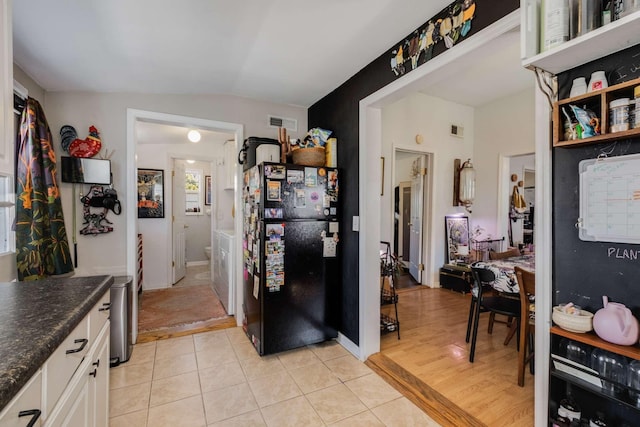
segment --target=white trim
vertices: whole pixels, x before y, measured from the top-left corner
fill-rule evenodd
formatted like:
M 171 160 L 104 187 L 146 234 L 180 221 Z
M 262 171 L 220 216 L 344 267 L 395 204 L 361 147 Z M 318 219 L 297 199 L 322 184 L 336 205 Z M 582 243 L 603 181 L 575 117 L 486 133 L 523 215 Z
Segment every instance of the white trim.
M 135 132 L 135 124 L 138 120 L 162 123 L 177 123 L 188 126 L 204 129 L 216 130 L 235 134 L 236 141 L 243 141 L 244 135 L 243 125 L 239 124 L 192 117 L 127 108 L 127 116 L 126 189 L 126 202 L 128 206 L 137 206 L 137 190 L 136 161 L 137 142 Z M 127 274 L 131 275 L 134 281 L 133 286 L 137 289 L 136 259 L 137 249 L 137 209 L 126 209 L 127 234 L 126 244 L 127 252 Z M 132 323 L 133 327 L 132 339 L 135 344 L 137 338 L 138 310 L 138 294 L 134 291 L 132 301 Z M 237 286 L 236 323 L 241 326 L 242 310 L 241 304 L 243 291 L 243 286 Z M 236 215 L 235 226 L 237 239 L 241 239 L 242 221 L 242 215 Z M 242 263 L 237 263 L 236 274 L 236 283 L 242 283 Z M 241 259 L 242 244 L 236 244 L 236 259 Z M 236 208 L 241 206 L 241 195 L 236 190 L 235 199 Z M 238 178 L 236 172 L 236 183 Z M 236 210 L 241 211 L 240 207 Z
M 447 51 L 363 99 L 359 102 L 359 180 L 360 190 L 359 197 L 360 229 L 367 232 L 359 233 L 359 346 L 358 357 L 363 360 L 380 350 L 378 281 L 379 277 L 379 261 L 377 251 L 380 239 L 380 201 L 378 185 L 382 176 L 378 168 L 381 149 L 381 107 L 398 100 L 417 90 L 422 80 L 434 76 L 449 64 L 505 33 L 518 28 L 520 24 L 520 11 L 516 10 Z
M 359 357 L 359 350 L 357 345 L 351 341 L 351 340 L 341 333 L 338 333 L 338 336 L 336 341 L 348 351 L 356 357 Z M 364 362 L 364 359 L 360 359 L 363 360 Z
M 536 272 L 536 306 L 535 329 L 544 333 L 535 333 L 535 345 L 536 353 L 542 357 L 535 357 L 535 386 L 534 399 L 535 427 L 541 427 L 548 426 L 548 421 L 549 381 L 548 374 L 550 365 L 549 358 L 544 356 L 550 354 L 550 336 L 548 332 L 551 326 L 552 300 L 552 164 L 552 157 L 550 127 L 551 113 L 547 98 L 540 90 L 536 88 L 535 95 L 535 142 L 536 146 L 535 155 L 536 172 L 535 213 L 535 231 L 534 235 Z

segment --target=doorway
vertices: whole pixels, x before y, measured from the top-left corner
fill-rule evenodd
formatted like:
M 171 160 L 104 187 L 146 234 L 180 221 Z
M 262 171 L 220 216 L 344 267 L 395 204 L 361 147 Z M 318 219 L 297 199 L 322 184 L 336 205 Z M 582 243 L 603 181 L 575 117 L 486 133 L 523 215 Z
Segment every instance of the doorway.
M 147 123 L 172 126 L 182 128 L 186 134 L 186 129 L 198 129 L 225 134 L 221 138 L 220 150 L 221 156 L 223 151 L 222 144 L 231 137 L 236 141 L 243 141 L 243 126 L 239 124 L 141 110 L 127 109 L 127 202 L 129 206 L 137 206 L 137 167 L 150 167 L 142 162 L 148 162 L 149 158 L 140 155 L 139 137 L 136 127 L 141 123 Z M 157 229 L 157 233 L 147 233 L 147 241 L 143 243 L 145 251 L 147 247 L 154 252 L 146 257 L 154 260 L 160 268 L 154 269 L 148 269 L 143 276 L 145 283 L 150 273 L 156 271 L 164 278 L 163 285 L 167 286 L 168 279 L 172 274 L 171 262 L 173 255 L 171 217 L 165 217 L 151 220 Z M 127 236 L 127 270 L 134 273 L 137 269 L 137 236 L 140 231 L 136 209 L 128 209 L 127 214 L 127 228 L 129 232 Z M 133 327 L 132 336 L 134 343 L 137 339 L 138 311 L 138 293 L 134 292 L 132 300 L 132 321 Z M 170 170 L 171 153 L 165 151 L 160 158 L 155 159 L 158 169 Z M 240 205 L 239 195 L 234 191 L 229 205 Z M 232 218 L 231 223 L 237 231 L 241 228 L 240 218 Z M 168 193 L 171 193 L 170 181 L 165 178 Z M 241 276 L 241 271 L 236 268 L 236 282 Z M 165 196 L 171 201 L 172 194 Z M 242 312 L 236 306 L 236 313 Z M 172 149 L 179 152 L 177 146 Z M 214 236 L 209 235 L 209 242 Z M 237 300 L 242 301 L 241 295 Z
M 393 238 L 394 250 L 402 265 L 402 272 L 398 281 L 399 287 L 410 287 L 424 283 L 423 273 L 425 262 L 429 257 L 424 244 L 428 239 L 425 232 L 428 228 L 428 219 L 431 215 L 427 196 L 428 184 L 427 166 L 429 159 L 428 155 L 423 152 L 395 147 L 394 152 L 393 179 L 394 193 L 392 221 L 393 221 Z

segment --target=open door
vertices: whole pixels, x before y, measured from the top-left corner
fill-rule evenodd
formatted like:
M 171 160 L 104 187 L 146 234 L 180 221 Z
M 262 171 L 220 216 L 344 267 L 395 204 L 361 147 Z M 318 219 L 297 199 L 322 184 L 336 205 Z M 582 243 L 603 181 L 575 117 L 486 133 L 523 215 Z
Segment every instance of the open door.
M 411 275 L 418 283 L 422 283 L 421 278 L 421 274 L 423 269 L 422 260 L 423 224 L 424 186 L 426 173 L 425 156 L 421 155 L 416 158 L 412 163 L 411 176 L 411 203 L 410 214 L 409 263 L 409 271 Z
M 172 192 L 173 196 L 172 211 L 172 242 L 173 250 L 172 263 L 173 277 L 172 284 L 176 283 L 186 276 L 186 233 L 185 208 L 186 204 L 185 197 L 185 169 L 183 161 L 173 160 L 174 166 L 172 176 Z

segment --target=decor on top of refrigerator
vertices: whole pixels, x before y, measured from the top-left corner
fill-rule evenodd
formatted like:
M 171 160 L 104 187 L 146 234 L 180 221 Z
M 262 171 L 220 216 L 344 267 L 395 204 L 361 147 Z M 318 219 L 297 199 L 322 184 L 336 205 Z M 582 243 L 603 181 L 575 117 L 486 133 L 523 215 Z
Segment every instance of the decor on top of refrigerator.
M 336 338 L 339 308 L 338 304 L 341 276 L 338 254 L 339 242 L 338 201 L 338 170 L 334 168 L 305 166 L 264 162 L 244 172 L 243 190 L 244 216 L 243 234 L 244 330 L 260 355 L 266 355 Z

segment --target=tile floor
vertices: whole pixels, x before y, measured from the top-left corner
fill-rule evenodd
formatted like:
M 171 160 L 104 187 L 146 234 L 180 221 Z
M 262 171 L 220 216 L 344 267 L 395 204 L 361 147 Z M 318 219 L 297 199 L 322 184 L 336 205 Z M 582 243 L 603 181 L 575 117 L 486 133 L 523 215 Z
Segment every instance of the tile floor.
M 337 343 L 330 342 L 263 357 L 259 357 L 240 327 L 135 345 L 130 361 L 110 370 L 111 389 L 110 398 L 110 427 L 143 427 L 252 426 L 408 426 L 439 426 L 433 420 Z

